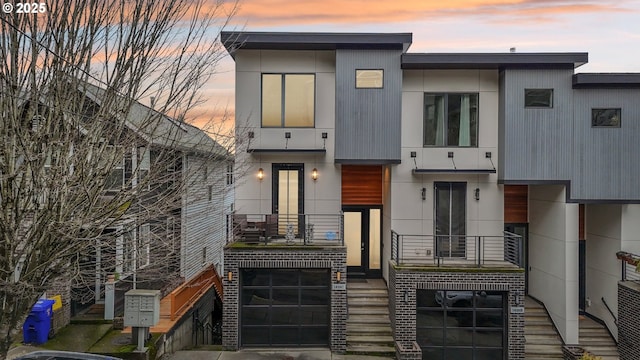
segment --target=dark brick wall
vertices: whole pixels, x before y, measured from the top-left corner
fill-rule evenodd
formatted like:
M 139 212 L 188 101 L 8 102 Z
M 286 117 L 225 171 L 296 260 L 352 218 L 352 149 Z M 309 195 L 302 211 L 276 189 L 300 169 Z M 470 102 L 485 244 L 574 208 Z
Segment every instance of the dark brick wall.
M 485 269 L 473 272 L 467 271 L 449 271 L 422 269 L 400 268 L 391 263 L 389 271 L 389 301 L 392 329 L 396 345 L 398 359 L 414 359 L 415 353 L 412 349 L 416 340 L 416 289 L 456 290 L 492 290 L 508 292 L 509 307 L 524 307 L 524 272 L 511 270 L 505 271 Z M 509 314 L 508 319 L 509 324 L 508 335 L 508 359 L 524 359 L 524 314 Z M 404 352 L 400 349 L 409 349 Z
M 618 283 L 618 348 L 620 359 L 625 360 L 638 359 L 640 356 L 640 284 L 636 282 L 628 281 Z
M 237 248 L 229 247 L 224 250 L 225 271 L 223 275 L 224 281 L 223 325 L 222 345 L 225 350 L 238 350 L 240 346 L 239 335 L 239 269 L 248 268 L 291 268 L 295 269 L 314 268 L 331 268 L 332 285 L 337 283 L 337 271 L 341 272 L 341 279 L 339 283 L 345 285 L 344 290 L 338 289 L 331 289 L 331 335 L 330 344 L 332 352 L 341 353 L 346 352 L 346 331 L 347 309 L 346 276 L 346 248 L 342 247 L 328 248 L 317 247 L 295 248 L 288 249 L 284 247 L 272 248 L 259 246 L 252 248 Z M 229 281 L 229 271 L 232 275 L 233 280 Z

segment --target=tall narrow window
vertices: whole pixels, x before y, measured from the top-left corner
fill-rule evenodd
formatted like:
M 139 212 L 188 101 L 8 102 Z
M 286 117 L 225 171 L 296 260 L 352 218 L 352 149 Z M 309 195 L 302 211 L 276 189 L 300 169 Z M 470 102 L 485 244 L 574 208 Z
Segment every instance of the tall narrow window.
M 478 94 L 452 93 L 450 94 L 425 94 L 424 119 L 424 146 L 476 147 L 478 146 Z
M 315 75 L 311 74 L 262 74 L 262 127 L 314 127 L 315 103 Z

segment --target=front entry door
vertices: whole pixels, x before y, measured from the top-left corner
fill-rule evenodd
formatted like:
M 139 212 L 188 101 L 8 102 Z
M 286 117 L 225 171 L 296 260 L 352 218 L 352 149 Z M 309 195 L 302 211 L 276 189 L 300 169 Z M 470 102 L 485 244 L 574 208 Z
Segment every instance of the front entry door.
M 381 207 L 343 207 L 344 217 L 344 232 L 345 242 L 347 249 L 347 255 L 348 277 L 381 277 Z
M 456 182 L 435 182 L 435 220 L 436 252 L 438 257 L 465 257 L 466 253 L 466 183 Z

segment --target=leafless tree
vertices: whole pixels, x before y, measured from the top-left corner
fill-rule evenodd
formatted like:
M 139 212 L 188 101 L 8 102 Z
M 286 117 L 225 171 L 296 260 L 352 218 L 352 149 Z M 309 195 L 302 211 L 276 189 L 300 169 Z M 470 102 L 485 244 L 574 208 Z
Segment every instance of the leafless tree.
M 0 270 L 0 359 L 4 359 L 19 326 L 35 301 L 56 281 L 66 280 L 78 287 L 89 284 L 101 275 L 95 265 L 98 252 L 102 258 L 102 271 L 136 272 L 141 267 L 151 274 L 155 263 L 162 269 L 172 271 L 179 267 L 178 244 L 172 243 L 173 234 L 166 222 L 185 202 L 185 193 L 190 185 L 207 182 L 209 191 L 191 194 L 192 200 L 215 196 L 224 188 L 224 177 L 216 169 L 203 170 L 202 164 L 212 160 L 227 160 L 234 137 L 219 133 L 210 134 L 218 143 L 200 134 L 186 123 L 193 109 L 204 104 L 199 90 L 214 74 L 225 52 L 219 40 L 219 31 L 226 26 L 237 8 L 237 3 L 220 0 L 48 0 L 45 7 L 29 8 L 35 13 L 4 13 L 0 15 Z M 131 249 L 121 240 L 132 228 L 150 236 L 139 236 Z M 146 260 L 148 252 L 163 258 Z

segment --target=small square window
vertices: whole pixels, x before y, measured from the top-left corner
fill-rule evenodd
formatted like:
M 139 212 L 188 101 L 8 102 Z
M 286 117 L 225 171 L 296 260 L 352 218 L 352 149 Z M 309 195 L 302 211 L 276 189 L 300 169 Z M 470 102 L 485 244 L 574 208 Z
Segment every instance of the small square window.
M 553 108 L 553 89 L 525 89 L 525 108 Z
M 621 127 L 621 108 L 607 108 L 609 109 L 602 108 L 599 109 L 592 109 L 592 118 L 591 123 L 592 127 Z
M 361 69 L 363 70 L 356 70 L 356 88 L 383 88 L 383 70 L 379 69 L 380 70 L 367 70 Z

